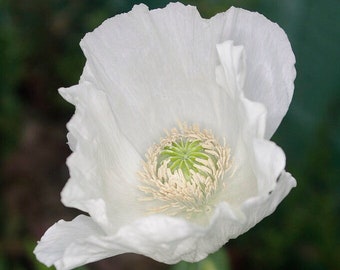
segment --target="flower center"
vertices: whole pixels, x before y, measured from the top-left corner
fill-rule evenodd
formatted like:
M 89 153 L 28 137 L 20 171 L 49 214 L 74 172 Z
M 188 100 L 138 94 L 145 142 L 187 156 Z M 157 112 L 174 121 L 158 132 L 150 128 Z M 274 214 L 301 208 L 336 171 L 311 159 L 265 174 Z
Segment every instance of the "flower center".
M 190 140 L 187 138 L 182 138 L 178 141 L 173 141 L 170 146 L 165 146 L 161 151 L 159 155 L 158 161 L 158 165 L 161 166 L 165 162 L 167 162 L 167 166 L 171 171 L 174 174 L 176 170 L 181 170 L 183 174 L 186 181 L 190 181 L 193 173 L 197 173 L 199 172 L 203 175 L 203 171 L 199 170 L 197 166 L 205 166 L 200 160 L 204 160 L 205 161 L 213 157 L 206 152 L 202 145 L 202 140 Z
M 192 218 L 196 214 L 210 211 L 214 204 L 214 199 L 219 191 L 224 188 L 224 179 L 225 173 L 230 169 L 230 149 L 224 145 L 220 145 L 210 131 L 205 130 L 201 131 L 197 126 L 188 126 L 182 123 L 179 130 L 175 128 L 168 132 L 166 137 L 161 139 L 160 143 L 152 146 L 148 151 L 146 155 L 146 160 L 143 164 L 143 170 L 139 172 L 140 180 L 142 184 L 138 188 L 145 193 L 141 201 L 148 201 L 152 204 L 148 209 L 150 213 L 165 213 L 171 215 L 181 215 L 187 218 Z

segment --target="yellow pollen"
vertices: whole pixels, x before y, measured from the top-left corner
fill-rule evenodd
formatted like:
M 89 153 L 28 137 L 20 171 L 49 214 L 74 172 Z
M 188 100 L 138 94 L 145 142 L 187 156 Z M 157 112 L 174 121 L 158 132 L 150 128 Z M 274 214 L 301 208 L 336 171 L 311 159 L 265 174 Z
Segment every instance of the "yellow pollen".
M 166 137 L 161 139 L 159 143 L 154 145 L 149 148 L 146 154 L 146 159 L 143 163 L 142 171 L 138 172 L 141 184 L 138 188 L 145 194 L 139 200 L 152 202 L 152 206 L 148 209 L 148 213 L 164 213 L 168 215 L 180 215 L 190 219 L 195 215 L 203 213 L 210 212 L 213 205 L 214 198 L 219 191 L 223 190 L 225 186 L 224 182 L 226 173 L 231 168 L 230 155 L 230 149 L 224 144 L 220 145 L 211 132 L 207 130 L 201 130 L 197 125 L 189 126 L 185 124 L 180 124 L 179 129 L 175 128 L 170 131 L 166 131 Z

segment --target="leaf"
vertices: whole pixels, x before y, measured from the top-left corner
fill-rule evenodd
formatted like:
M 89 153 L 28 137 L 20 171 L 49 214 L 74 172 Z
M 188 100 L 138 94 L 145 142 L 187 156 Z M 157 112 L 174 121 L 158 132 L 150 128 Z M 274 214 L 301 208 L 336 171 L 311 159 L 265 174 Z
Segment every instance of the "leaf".
M 228 255 L 226 250 L 222 248 L 218 251 L 210 255 L 205 259 L 199 262 L 195 263 L 181 262 L 175 265 L 170 268 L 172 270 L 231 270 L 231 268 L 229 262 Z

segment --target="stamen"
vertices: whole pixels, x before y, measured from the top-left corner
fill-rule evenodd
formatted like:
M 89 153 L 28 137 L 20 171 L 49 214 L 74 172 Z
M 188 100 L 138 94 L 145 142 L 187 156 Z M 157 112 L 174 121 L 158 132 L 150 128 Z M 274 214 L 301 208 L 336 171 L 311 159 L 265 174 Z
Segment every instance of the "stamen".
M 224 144 L 220 145 L 211 132 L 206 130 L 201 131 L 198 126 L 188 126 L 185 124 L 180 124 L 179 129 L 174 128 L 170 131 L 166 131 L 166 137 L 161 139 L 159 144 L 155 144 L 147 151 L 146 160 L 143 164 L 143 170 L 138 173 L 141 183 L 139 188 L 146 195 L 139 199 L 142 201 L 152 201 L 154 206 L 149 208 L 149 213 L 164 213 L 170 215 L 181 215 L 187 218 L 191 218 L 195 215 L 205 212 L 210 212 L 213 205 L 213 200 L 219 191 L 225 188 L 225 179 L 226 172 L 231 168 L 230 155 L 230 149 Z

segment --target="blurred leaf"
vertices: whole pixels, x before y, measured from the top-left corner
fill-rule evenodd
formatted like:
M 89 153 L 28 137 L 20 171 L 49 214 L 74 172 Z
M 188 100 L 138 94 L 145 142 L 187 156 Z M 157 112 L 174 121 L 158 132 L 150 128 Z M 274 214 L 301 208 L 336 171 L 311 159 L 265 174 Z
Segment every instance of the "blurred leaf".
M 227 251 L 223 248 L 220 249 L 220 250 L 210 255 L 205 259 L 199 262 L 195 263 L 181 262 L 175 265 L 170 268 L 172 270 L 227 270 L 231 269 L 229 262 Z
M 2 138 L 0 144 L 0 159 L 10 151 L 16 143 L 18 131 L 20 126 L 20 120 L 21 106 L 14 90 L 17 86 L 22 72 L 22 51 L 19 45 L 21 41 L 16 28 L 14 27 L 11 15 L 8 11 L 6 2 L 0 2 L 0 71 L 0 82 L 1 80 L 0 89 L 0 137 Z
M 0 269 L 8 269 L 5 257 L 1 255 L 0 256 Z

